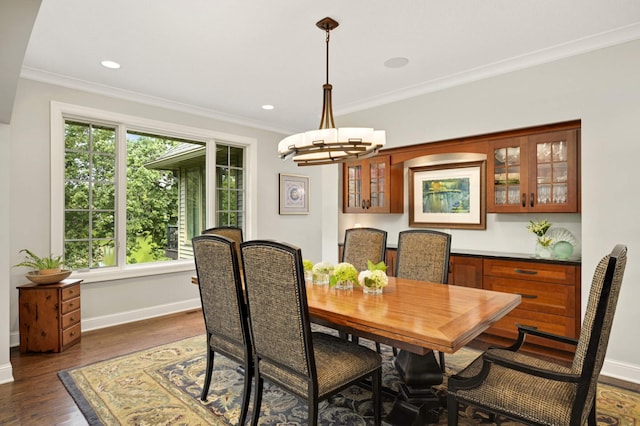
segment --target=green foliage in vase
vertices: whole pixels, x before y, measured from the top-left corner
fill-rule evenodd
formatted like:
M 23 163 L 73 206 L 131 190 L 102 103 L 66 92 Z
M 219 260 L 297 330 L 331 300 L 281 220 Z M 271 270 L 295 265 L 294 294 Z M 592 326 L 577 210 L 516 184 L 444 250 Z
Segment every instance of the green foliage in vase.
M 311 271 L 314 265 L 312 261 L 308 259 L 304 259 L 303 262 L 303 267 L 304 271 Z
M 31 251 L 27 249 L 22 249 L 19 253 L 26 253 L 24 261 L 13 266 L 16 267 L 28 267 L 34 270 L 53 269 L 61 268 L 64 264 L 62 256 L 39 257 Z
M 337 264 L 334 269 L 333 273 L 330 277 L 330 285 L 331 287 L 335 286 L 338 282 L 345 282 L 350 281 L 353 283 L 358 283 L 358 272 L 356 268 L 351 264 L 346 262 L 342 262 Z

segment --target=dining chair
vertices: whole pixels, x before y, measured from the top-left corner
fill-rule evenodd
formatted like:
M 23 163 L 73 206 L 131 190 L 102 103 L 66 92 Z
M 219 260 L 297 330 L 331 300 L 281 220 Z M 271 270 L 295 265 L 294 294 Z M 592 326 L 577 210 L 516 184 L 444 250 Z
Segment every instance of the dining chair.
M 215 352 L 241 364 L 244 371 L 244 383 L 240 415 L 238 424 L 243 425 L 247 415 L 252 385 L 253 369 L 253 359 L 251 341 L 249 331 L 247 307 L 240 278 L 238 259 L 234 241 L 219 235 L 202 235 L 192 238 L 192 243 L 203 313 L 207 336 L 207 359 L 205 377 L 200 400 L 206 401 L 209 390 L 213 369 Z
M 447 402 L 448 425 L 458 425 L 458 404 L 462 402 L 529 424 L 552 425 L 596 425 L 596 391 L 598 379 L 604 360 L 627 259 L 627 246 L 617 244 L 609 254 L 601 259 L 594 273 L 579 339 L 575 339 L 548 333 L 531 327 L 518 326 L 518 340 L 509 348 L 491 348 L 459 373 L 449 378 Z M 571 366 L 560 365 L 551 361 L 536 358 L 518 352 L 528 335 L 540 337 L 577 346 Z
M 451 245 L 451 234 L 432 230 L 407 230 L 399 232 L 398 239 L 395 276 L 401 278 L 446 284 L 448 280 L 450 249 Z M 439 352 L 439 362 L 441 371 L 445 373 L 445 361 L 443 352 Z M 394 348 L 395 355 L 398 349 Z
M 375 425 L 381 424 L 381 356 L 372 350 L 335 336 L 319 332 L 311 333 L 311 323 L 308 309 L 301 250 L 286 243 L 262 240 L 242 242 L 241 248 L 244 265 L 244 279 L 248 302 L 250 324 L 254 347 L 254 375 L 256 383 L 252 424 L 257 425 L 260 414 L 264 378 L 300 397 L 307 400 L 309 413 L 308 425 L 316 425 L 318 421 L 318 402 L 364 379 L 371 379 Z
M 386 231 L 374 228 L 360 227 L 362 228 L 350 228 L 345 231 L 345 235 L 341 262 L 346 262 L 352 264 L 359 272 L 368 269 L 367 261 L 369 260 L 374 263 L 378 263 L 385 260 L 387 233 Z
M 230 239 L 235 242 L 235 249 L 238 259 L 238 263 L 240 270 L 240 275 L 242 275 L 242 264 L 240 252 L 240 245 L 243 241 L 243 232 L 242 228 L 238 227 L 230 226 L 220 226 L 218 227 L 214 227 L 203 230 L 201 234 L 209 235 L 213 234 L 222 236 Z

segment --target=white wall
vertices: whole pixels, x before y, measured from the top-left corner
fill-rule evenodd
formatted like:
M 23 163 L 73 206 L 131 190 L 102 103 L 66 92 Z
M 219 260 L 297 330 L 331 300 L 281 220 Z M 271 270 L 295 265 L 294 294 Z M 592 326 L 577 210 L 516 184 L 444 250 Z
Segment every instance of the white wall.
M 13 381 L 12 372 L 10 361 L 9 351 L 1 348 L 8 348 L 10 336 L 8 327 L 10 315 L 10 306 L 9 297 L 11 285 L 9 278 L 10 272 L 9 257 L 10 247 L 9 242 L 10 218 L 10 204 L 8 203 L 10 191 L 10 182 L 11 182 L 9 169 L 10 161 L 10 126 L 5 124 L 0 123 L 0 150 L 6 154 L 0 156 L 0 200 L 4 200 L 0 203 L 0 323 L 0 384 L 6 382 Z
M 276 156 L 276 146 L 283 135 L 202 117 L 33 81 L 20 79 L 9 136 L 2 145 L 4 154 L 0 160 L 0 170 L 5 179 L 0 179 L 0 195 L 10 203 L 3 204 L 0 219 L 0 229 L 8 235 L 9 244 L 0 247 L 5 256 L 1 256 L 0 275 L 5 269 L 11 280 L 0 280 L 5 285 L 10 302 L 2 298 L 8 309 L 2 308 L 1 312 L 9 316 L 9 327 L 0 331 L 0 340 L 10 329 L 12 346 L 18 343 L 18 315 L 16 286 L 25 282 L 24 270 L 18 268 L 9 270 L 8 266 L 20 261 L 19 249 L 26 248 L 42 253 L 50 252 L 50 169 L 49 165 L 50 105 L 51 100 L 146 118 L 254 138 L 258 140 L 258 168 L 251 173 L 257 173 L 258 187 L 252 201 L 257 203 L 258 216 L 255 229 L 245 237 L 277 239 L 301 246 L 304 256 L 320 259 L 322 251 L 321 241 L 322 229 L 314 224 L 321 222 L 322 168 L 298 168 L 289 161 L 284 162 Z M 193 271 L 188 272 L 82 284 L 82 329 L 87 330 L 200 306 L 198 291 L 189 281 Z M 279 216 L 278 211 L 278 176 L 280 172 L 310 175 L 311 197 L 311 215 Z M 4 355 L 8 355 L 8 350 L 0 351 Z
M 640 155 L 640 138 L 637 132 L 640 107 L 640 40 L 543 65 L 339 117 L 340 126 L 369 125 L 386 130 L 388 147 L 401 146 L 577 119 L 582 119 L 582 215 L 539 215 L 554 223 L 569 228 L 582 241 L 582 266 L 583 310 L 585 305 L 593 272 L 598 261 L 617 243 L 625 243 L 629 249 L 629 260 L 603 373 L 640 383 L 640 343 L 635 326 L 640 323 L 640 311 L 637 307 L 640 296 L 640 220 L 640 199 L 632 188 L 637 181 Z M 453 231 L 452 247 L 533 253 L 533 240 L 525 228 L 529 215 L 490 214 L 487 218 L 487 231 Z M 408 227 L 408 215 L 359 215 L 343 214 L 340 218 L 340 239 L 346 229 L 356 223 L 384 228 L 389 232 L 389 243 L 397 242 L 397 232 Z

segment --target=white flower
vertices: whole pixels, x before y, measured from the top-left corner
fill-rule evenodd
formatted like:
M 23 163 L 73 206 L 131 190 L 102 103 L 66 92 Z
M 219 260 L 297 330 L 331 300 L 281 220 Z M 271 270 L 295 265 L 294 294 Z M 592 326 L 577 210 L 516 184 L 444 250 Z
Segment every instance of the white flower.
M 369 270 L 365 270 L 360 273 L 358 277 L 358 281 L 360 285 L 372 288 L 380 288 L 386 286 L 388 283 L 388 278 L 385 271 L 379 270 L 375 270 L 373 271 Z
M 313 272 L 316 273 L 329 274 L 333 271 L 334 267 L 331 263 L 324 261 L 315 264 L 312 269 Z

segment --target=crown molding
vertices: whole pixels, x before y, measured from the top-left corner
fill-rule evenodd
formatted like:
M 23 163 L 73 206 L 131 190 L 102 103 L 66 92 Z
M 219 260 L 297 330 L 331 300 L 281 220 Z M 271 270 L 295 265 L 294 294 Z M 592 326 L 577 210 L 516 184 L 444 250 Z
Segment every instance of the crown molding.
M 20 74 L 21 78 L 101 95 L 185 113 L 268 131 L 284 134 L 293 133 L 293 129 L 286 129 L 274 126 L 267 123 L 249 119 L 239 116 L 197 106 L 182 103 L 166 99 L 95 83 L 29 67 L 23 66 Z
M 401 89 L 389 92 L 360 101 L 345 105 L 341 108 L 335 110 L 335 115 L 339 116 L 372 108 L 418 96 L 477 81 L 551 62 L 605 48 L 640 39 L 640 23 L 636 23 L 624 27 L 543 49 L 471 69 Z

